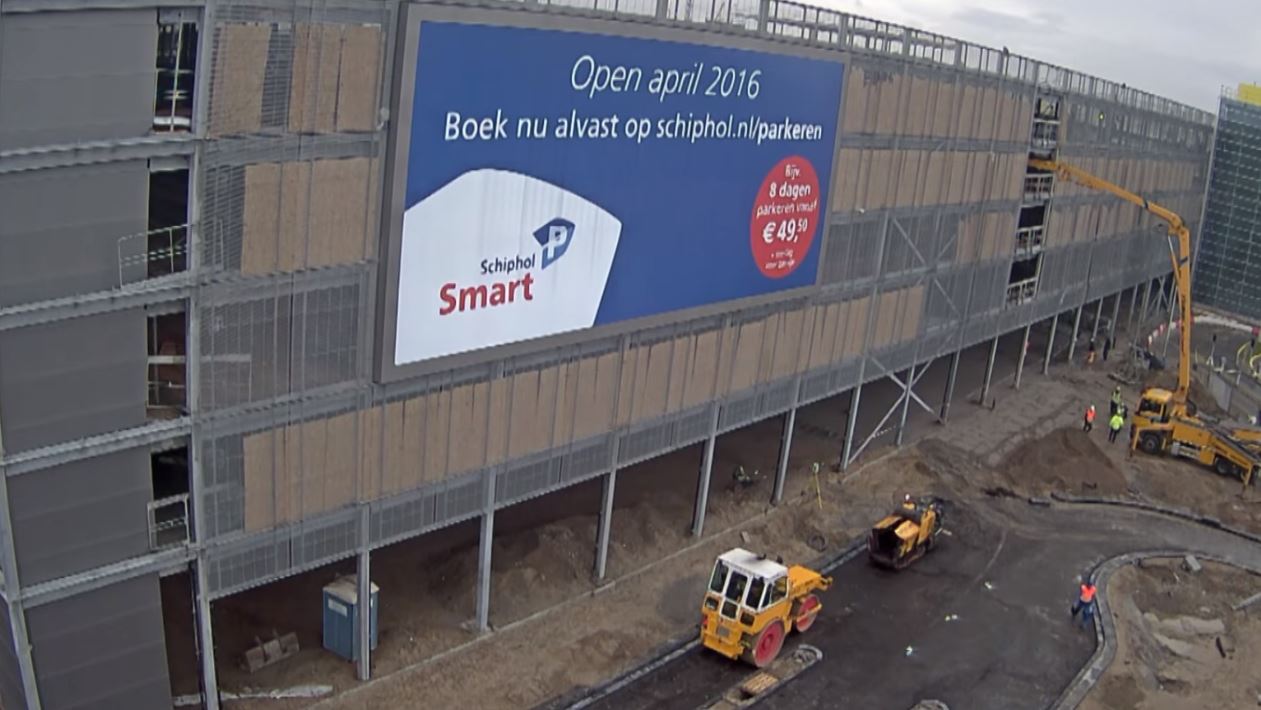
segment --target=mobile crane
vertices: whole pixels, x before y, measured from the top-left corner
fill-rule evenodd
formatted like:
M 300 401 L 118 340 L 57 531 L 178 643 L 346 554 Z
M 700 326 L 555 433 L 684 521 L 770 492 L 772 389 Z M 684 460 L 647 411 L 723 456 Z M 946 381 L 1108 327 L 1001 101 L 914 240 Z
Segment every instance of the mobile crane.
M 1152 455 L 1168 453 L 1193 459 L 1223 475 L 1238 476 L 1247 486 L 1261 464 L 1255 448 L 1261 440 L 1261 431 L 1227 428 L 1197 416 L 1188 404 L 1190 387 L 1192 311 L 1190 285 L 1191 244 L 1189 230 L 1180 216 L 1170 210 L 1143 197 L 1063 161 L 1031 157 L 1028 162 L 1031 167 L 1053 173 L 1059 179 L 1075 183 L 1089 189 L 1103 191 L 1141 208 L 1165 222 L 1169 236 L 1176 242 L 1176 249 L 1171 251 L 1181 326 L 1177 389 L 1171 391 L 1156 387 L 1146 388 L 1142 393 L 1130 434 L 1130 446 Z

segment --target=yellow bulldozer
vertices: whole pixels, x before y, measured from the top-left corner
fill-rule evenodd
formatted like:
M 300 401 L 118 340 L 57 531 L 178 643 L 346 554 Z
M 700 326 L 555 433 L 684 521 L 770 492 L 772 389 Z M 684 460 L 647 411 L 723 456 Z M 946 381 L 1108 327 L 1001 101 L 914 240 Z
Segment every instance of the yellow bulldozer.
M 936 546 L 937 540 L 943 529 L 943 514 L 941 501 L 933 497 L 914 499 L 908 494 L 896 510 L 875 524 L 868 534 L 868 555 L 871 562 L 879 566 L 897 570 L 905 568 Z
M 778 657 L 788 631 L 804 632 L 812 626 L 823 606 L 816 593 L 829 589 L 833 579 L 803 566 L 785 566 L 781 560 L 774 560 L 741 548 L 735 548 L 720 555 L 715 563 L 703 601 L 700 640 L 704 646 L 731 659 L 740 659 L 758 668 L 766 667 Z

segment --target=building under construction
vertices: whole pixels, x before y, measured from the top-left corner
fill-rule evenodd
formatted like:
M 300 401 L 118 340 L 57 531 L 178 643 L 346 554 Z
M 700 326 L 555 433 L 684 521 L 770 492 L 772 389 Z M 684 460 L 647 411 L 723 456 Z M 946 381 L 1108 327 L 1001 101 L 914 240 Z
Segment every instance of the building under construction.
M 1196 252 L 1193 286 L 1195 303 L 1246 318 L 1253 322 L 1261 322 L 1261 283 L 1256 276 L 1261 265 L 1261 88 L 1244 84 L 1236 91 L 1225 92 L 1221 98 L 1213 145 L 1210 173 L 1205 201 L 1203 237 Z
M 2 0 L 0 14 L 0 564 L 3 580 L 0 704 L 7 708 L 170 708 L 173 695 L 203 692 L 207 708 L 253 638 L 270 639 L 273 619 L 226 615 L 239 600 L 263 598 L 297 575 L 358 570 L 359 599 L 404 545 L 471 529 L 476 570 L 466 585 L 474 629 L 488 626 L 495 513 L 525 501 L 565 501 L 563 489 L 590 484 L 600 489 L 594 575 L 604 577 L 619 470 L 697 444 L 701 460 L 678 474 L 696 492 L 689 526 L 703 535 L 716 437 L 774 417 L 785 421 L 776 490 L 781 490 L 797 409 L 833 397 L 866 408 L 864 388 L 887 379 L 900 394 L 873 432 L 844 430 L 842 465 L 904 418 L 924 369 L 944 358 L 953 384 L 961 350 L 979 345 L 992 367 L 997 337 L 1075 312 L 1148 312 L 1170 270 L 1168 247 L 1142 211 L 1027 169 L 1029 155 L 1063 158 L 1168 206 L 1198 225 L 1212 134 L 1212 115 L 1114 82 L 926 31 L 777 0 L 430 3 L 377 0 L 141 2 Z M 381 607 L 406 592 L 381 584 Z M 360 679 L 372 669 L 367 651 L 356 653 Z M 365 622 L 355 648 L 371 648 Z

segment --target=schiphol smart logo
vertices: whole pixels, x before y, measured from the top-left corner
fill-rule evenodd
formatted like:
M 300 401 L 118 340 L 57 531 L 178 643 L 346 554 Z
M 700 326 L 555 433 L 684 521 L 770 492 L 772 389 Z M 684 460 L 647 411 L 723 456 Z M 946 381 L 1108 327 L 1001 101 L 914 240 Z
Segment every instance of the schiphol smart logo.
M 543 249 L 541 268 L 545 269 L 566 253 L 575 231 L 574 223 L 558 217 L 552 220 L 534 232 L 534 237 Z

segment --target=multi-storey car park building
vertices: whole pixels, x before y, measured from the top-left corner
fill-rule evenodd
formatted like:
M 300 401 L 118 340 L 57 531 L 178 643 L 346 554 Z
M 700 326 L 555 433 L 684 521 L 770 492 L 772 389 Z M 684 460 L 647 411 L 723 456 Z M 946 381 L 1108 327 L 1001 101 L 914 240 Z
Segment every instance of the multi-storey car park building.
M 1223 92 L 1213 142 L 1211 166 L 1205 201 L 1203 237 L 1196 252 L 1193 286 L 1195 303 L 1256 321 L 1261 320 L 1261 282 L 1255 275 L 1261 267 L 1261 88 L 1244 84 L 1236 91 Z
M 952 382 L 962 349 L 980 345 L 992 365 L 997 338 L 1071 311 L 1148 307 L 1169 270 L 1168 246 L 1140 210 L 1026 170 L 1030 153 L 1066 159 L 1198 218 L 1213 116 L 1107 80 L 920 30 L 782 1 L 573 3 L 211 0 L 0 0 L 0 568 L 3 578 L 0 702 L 5 708 L 170 707 L 173 692 L 215 691 L 235 655 L 214 615 L 224 604 L 336 562 L 368 581 L 373 552 L 462 522 L 478 532 L 475 623 L 487 627 L 495 511 L 582 482 L 603 482 L 596 575 L 604 575 L 617 471 L 676 448 L 702 444 L 693 530 L 702 533 L 716 436 L 771 417 L 785 418 L 785 456 L 798 408 L 836 395 L 861 408 L 864 386 L 888 378 L 901 389 L 889 416 L 898 440 L 919 372 L 947 357 Z M 847 464 L 865 445 L 850 416 L 842 456 Z M 271 636 L 266 619 L 236 636 Z

